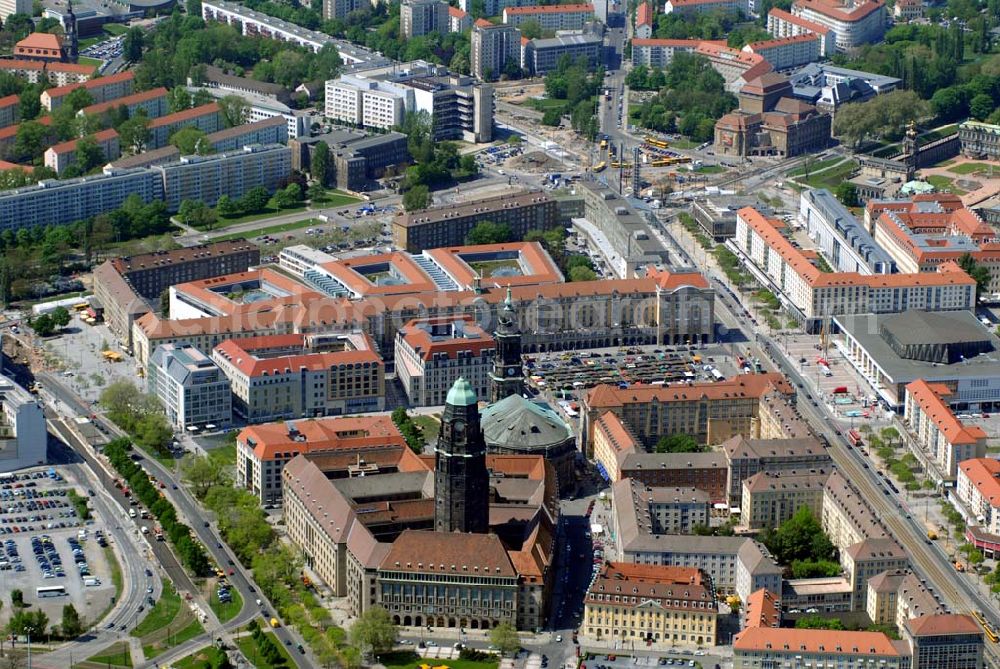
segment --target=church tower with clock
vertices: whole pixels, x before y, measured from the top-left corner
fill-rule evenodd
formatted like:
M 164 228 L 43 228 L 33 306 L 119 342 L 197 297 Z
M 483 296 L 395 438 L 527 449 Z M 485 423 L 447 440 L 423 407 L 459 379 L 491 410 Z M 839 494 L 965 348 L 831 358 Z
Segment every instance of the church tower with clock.
M 505 300 L 498 310 L 497 327 L 494 333 L 495 349 L 493 368 L 490 373 L 491 384 L 491 404 L 513 395 L 521 395 L 523 391 L 523 375 L 521 355 L 521 336 L 516 312 L 513 305 L 510 287 L 508 287 Z
M 436 452 L 435 477 L 435 531 L 442 532 L 487 533 L 489 528 L 489 475 L 486 464 L 486 448 L 480 423 L 477 397 L 470 384 L 463 378 L 458 378 L 447 395 Z

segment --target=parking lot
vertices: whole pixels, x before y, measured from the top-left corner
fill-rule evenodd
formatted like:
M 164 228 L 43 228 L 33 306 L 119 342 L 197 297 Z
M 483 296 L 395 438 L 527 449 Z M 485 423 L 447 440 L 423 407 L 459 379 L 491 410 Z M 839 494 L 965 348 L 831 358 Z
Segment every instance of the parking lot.
M 89 489 L 66 480 L 59 469 L 41 468 L 4 476 L 0 489 L 3 511 L 0 515 L 0 541 L 3 545 L 0 557 L 0 623 L 5 623 L 13 609 L 10 591 L 21 590 L 25 605 L 40 607 L 54 624 L 61 620 L 63 606 L 71 602 L 84 620 L 94 621 L 110 604 L 114 591 L 110 565 L 99 543 L 104 543 L 104 519 L 80 520 L 69 501 L 68 492 L 72 487 L 82 496 L 89 496 Z

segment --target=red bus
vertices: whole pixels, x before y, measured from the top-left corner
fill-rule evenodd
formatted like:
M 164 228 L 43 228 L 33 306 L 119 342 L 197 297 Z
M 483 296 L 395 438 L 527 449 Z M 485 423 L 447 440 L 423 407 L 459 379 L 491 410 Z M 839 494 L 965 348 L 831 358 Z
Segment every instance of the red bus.
M 847 394 L 849 389 L 845 386 L 839 386 L 841 387 L 837 387 L 833 390 L 833 394 Z
M 857 430 L 852 429 L 848 431 L 847 435 L 849 443 L 853 446 L 858 446 L 864 443 L 860 434 Z

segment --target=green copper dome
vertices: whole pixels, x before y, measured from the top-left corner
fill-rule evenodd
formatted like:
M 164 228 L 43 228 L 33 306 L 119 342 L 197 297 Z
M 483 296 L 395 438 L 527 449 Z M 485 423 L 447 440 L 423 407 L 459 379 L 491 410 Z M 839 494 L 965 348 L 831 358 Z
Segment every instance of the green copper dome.
M 459 377 L 449 391 L 446 398 L 446 404 L 456 406 L 473 406 L 477 404 L 477 397 L 475 392 L 469 383 L 463 377 Z

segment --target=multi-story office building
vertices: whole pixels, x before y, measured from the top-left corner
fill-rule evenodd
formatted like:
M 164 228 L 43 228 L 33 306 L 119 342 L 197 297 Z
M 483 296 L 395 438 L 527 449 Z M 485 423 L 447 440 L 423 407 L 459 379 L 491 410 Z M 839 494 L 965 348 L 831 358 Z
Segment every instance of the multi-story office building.
M 33 60 L 15 59 L 0 59 L 0 71 L 22 78 L 33 84 L 46 80 L 55 86 L 63 86 L 68 84 L 85 82 L 93 77 L 96 73 L 96 66 L 71 63 L 45 62 Z
M 857 273 L 863 275 L 894 273 L 896 264 L 892 257 L 881 248 L 871 236 L 866 228 L 827 189 L 807 189 L 802 192 L 800 199 L 799 219 L 803 224 L 810 238 L 818 244 L 829 264 L 835 271 Z
M 287 144 L 289 136 L 287 123 L 280 117 L 272 117 L 255 121 L 210 133 L 205 139 L 215 153 L 225 153 L 240 150 L 243 146 L 254 145 Z
M 556 69 L 561 59 L 568 56 L 573 62 L 585 62 L 589 70 L 604 62 L 604 45 L 603 36 L 582 31 L 573 31 L 577 34 L 565 34 L 550 38 L 540 38 L 532 39 L 522 45 L 521 67 L 533 75 L 540 76 Z
M 150 133 L 149 148 L 154 149 L 167 145 L 170 138 L 174 133 L 183 128 L 192 127 L 209 134 L 219 131 L 223 127 L 219 104 L 213 102 L 193 108 L 160 117 L 152 120 L 148 126 Z
M 693 53 L 701 40 L 677 39 L 640 38 L 634 38 L 632 42 L 632 62 L 633 66 L 643 65 L 649 67 L 662 69 L 668 67 L 676 53 Z
M 14 14 L 20 14 L 30 16 L 32 15 L 32 5 L 30 0 L 3 0 L 0 3 L 0 20 L 6 21 L 8 17 Z
M 302 137 L 291 140 L 288 145 L 292 148 L 292 169 L 299 171 L 309 171 L 316 148 L 321 142 L 328 145 L 333 164 L 333 178 L 338 188 L 357 192 L 372 189 L 375 181 L 385 175 L 388 168 L 404 165 L 411 160 L 405 135 L 395 132 L 371 134 L 358 130 L 344 131 L 337 130 L 313 137 Z
M 166 88 L 160 87 L 110 100 L 85 107 L 78 112 L 79 116 L 98 117 L 123 107 L 130 118 L 134 116 L 141 111 L 150 119 L 155 119 L 168 113 L 167 97 L 168 93 Z
M 585 596 L 583 622 L 580 630 L 583 637 L 596 643 L 629 643 L 642 642 L 647 649 L 680 646 L 710 646 L 716 643 L 716 621 L 718 613 L 713 585 L 708 575 L 696 568 L 646 565 L 618 562 L 606 563 L 592 581 Z
M 544 31 L 569 30 L 581 30 L 587 22 L 594 20 L 594 7 L 593 3 L 582 4 L 539 5 L 515 7 L 506 7 L 503 11 L 503 23 L 517 27 L 526 21 L 536 21 Z
M 237 239 L 139 255 L 114 258 L 105 263 L 112 266 L 118 274 L 125 278 L 138 294 L 149 299 L 158 299 L 163 292 L 173 285 L 243 271 L 260 262 L 260 248 L 242 239 Z M 95 282 L 96 289 L 100 282 Z
M 531 230 L 546 230 L 558 227 L 560 223 L 557 202 L 542 191 L 527 191 L 502 195 L 470 202 L 438 206 L 419 211 L 400 213 L 392 221 L 393 242 L 396 247 L 412 252 L 418 252 L 424 249 L 463 245 L 468 234 L 479 222 L 486 221 L 509 226 L 513 237 L 519 239 Z
M 110 332 L 126 351 L 132 351 L 132 328 L 136 319 L 150 311 L 150 304 L 137 293 L 128 281 L 120 274 L 111 261 L 105 261 L 93 271 L 94 294 L 95 300 L 101 304 L 104 309 L 104 320 Z
M 133 94 L 134 74 L 131 70 L 89 80 L 85 82 L 47 89 L 40 94 L 41 105 L 50 112 L 60 107 L 69 93 L 78 88 L 82 88 L 86 90 L 96 104 L 118 99 Z
M 449 32 L 462 33 L 472 28 L 472 20 L 469 13 L 458 7 L 448 5 L 449 23 Z
M 735 251 L 750 271 L 763 285 L 772 290 L 791 313 L 811 327 L 813 322 L 828 316 L 857 313 L 894 313 L 915 309 L 937 311 L 970 309 L 974 304 L 975 282 L 954 263 L 943 264 L 933 273 L 878 275 L 872 276 L 845 272 L 827 273 L 812 263 L 816 253 L 805 251 L 792 243 L 785 235 L 786 227 L 782 221 L 767 218 L 750 207 L 739 210 L 737 217 L 737 235 L 726 244 Z
M 478 80 L 491 81 L 496 80 L 505 72 L 508 63 L 512 63 L 521 66 L 521 33 L 515 26 L 504 24 L 493 24 L 483 19 L 479 19 L 474 24 L 471 35 L 471 72 Z
M 487 397 L 495 347 L 494 338 L 468 317 L 412 320 L 397 332 L 395 346 L 395 370 L 411 406 L 433 406 L 442 405 L 449 390 L 460 376 L 467 381 L 479 397 Z
M 956 483 L 956 494 L 972 516 L 968 521 L 978 523 L 984 530 L 994 535 L 1000 535 L 1000 460 L 980 456 L 976 458 L 964 460 L 959 464 Z
M 183 156 L 178 162 L 155 166 L 150 169 L 162 179 L 164 199 L 170 211 L 176 211 L 184 200 L 200 201 L 212 207 L 223 194 L 237 200 L 252 188 L 263 187 L 271 193 L 284 185 L 291 173 L 291 149 L 282 145 L 254 145 L 235 152 L 202 156 Z
M 726 457 L 728 473 L 727 485 L 730 507 L 741 507 L 743 503 L 744 482 L 759 473 L 766 472 L 771 474 L 796 472 L 803 474 L 829 472 L 832 467 L 832 462 L 826 450 L 818 440 L 811 436 L 775 435 L 775 438 L 757 439 L 748 439 L 739 434 L 721 444 Z M 803 431 L 809 429 L 803 426 Z
M 404 467 L 412 467 L 408 460 L 400 460 L 400 449 L 409 449 L 404 439 L 388 415 L 360 417 L 341 417 L 282 421 L 250 426 L 242 430 L 237 437 L 236 485 L 251 492 L 267 505 L 281 503 L 282 491 L 281 470 L 299 454 L 308 460 L 344 459 L 345 463 L 330 462 L 329 466 L 344 477 L 360 476 L 373 465 L 373 473 L 386 470 L 396 471 L 399 463 Z M 346 465 L 357 465 L 353 469 Z
M 448 32 L 450 27 L 449 22 L 448 3 L 444 0 L 402 0 L 400 7 L 400 29 L 402 37 L 406 39 L 435 32 L 444 34 Z
M 984 669 L 984 633 L 972 616 L 965 614 L 938 614 L 924 616 L 908 620 L 901 631 L 905 640 L 910 644 L 912 655 L 911 669 Z
M 202 352 L 187 344 L 164 344 L 155 351 L 148 367 L 148 392 L 159 400 L 163 406 L 168 420 L 176 430 L 182 431 L 192 426 L 227 428 L 232 422 L 232 395 L 229 381 L 216 364 Z
M 276 118 L 280 118 L 284 120 L 287 130 L 287 137 L 309 136 L 312 123 L 317 122 L 317 117 L 311 112 L 307 110 L 292 109 L 283 100 L 270 95 L 257 93 L 247 90 L 235 93 L 248 104 L 246 122 L 251 123 Z M 189 92 L 206 91 L 215 98 L 220 99 L 232 94 L 226 88 L 220 87 L 199 88 L 193 87 L 188 87 Z
M 0 192 L 0 230 L 14 230 L 42 225 L 59 225 L 87 219 L 120 207 L 130 195 L 136 194 L 146 203 L 163 197 L 163 183 L 151 171 L 144 169 L 121 170 L 105 167 L 102 174 L 66 180 L 46 180 L 35 185 Z
M 0 98 L 0 128 L 16 125 L 20 118 L 19 107 L 20 97 L 16 94 Z
M 884 35 L 888 18 L 883 0 L 798 0 L 792 3 L 791 13 L 795 16 L 829 28 L 834 34 L 835 45 L 838 51 L 845 51 L 880 41 Z
M 583 197 L 584 217 L 589 225 L 580 230 L 590 237 L 595 246 L 608 246 L 607 253 L 611 267 L 620 278 L 634 277 L 640 266 L 655 266 L 670 263 L 670 257 L 666 249 L 649 227 L 650 218 L 644 216 L 614 190 L 601 183 L 588 181 L 577 184 L 577 193 Z
M 767 528 L 777 528 L 780 524 L 789 519 L 802 507 L 808 507 L 816 518 L 821 518 L 822 501 L 829 470 L 814 468 L 803 473 L 799 470 L 792 470 L 772 472 L 762 471 L 744 480 L 742 486 L 740 526 L 755 530 Z
M 745 45 L 742 51 L 759 55 L 768 61 L 774 70 L 785 70 L 810 63 L 819 60 L 822 40 L 819 35 L 812 33 L 804 33 L 794 36 L 780 37 L 769 40 L 756 42 Z
M 7 376 L 0 376 L 0 472 L 9 472 L 28 467 L 44 464 L 47 460 L 47 435 L 45 418 L 39 401 Z
M 893 538 L 869 538 L 841 549 L 840 560 L 851 587 L 851 610 L 866 610 L 867 594 L 869 580 L 886 571 L 907 569 L 909 562 L 907 553 Z
M 733 638 L 733 669 L 766 669 L 771 667 L 800 666 L 833 666 L 844 669 L 865 669 L 869 667 L 883 669 L 910 669 L 910 655 L 902 649 L 897 647 L 885 633 L 861 631 L 833 631 L 814 629 L 775 628 L 759 626 L 747 628 Z
M 344 19 L 352 12 L 370 6 L 369 0 L 323 0 L 323 17 L 325 20 L 338 19 Z
M 305 335 L 289 334 L 227 340 L 213 349 L 212 358 L 230 381 L 234 398 L 234 410 L 250 424 L 284 419 L 357 413 L 383 410 L 385 390 L 384 366 L 367 335 Z
M 829 58 L 836 50 L 835 32 L 829 27 L 793 14 L 779 8 L 773 8 L 768 12 L 767 30 L 777 38 L 782 38 L 808 34 L 814 34 L 820 36 L 820 57 Z
M 906 385 L 906 400 L 904 412 L 904 419 L 917 445 L 938 468 L 941 474 L 948 479 L 954 478 L 959 472 L 959 464 L 974 458 L 982 458 L 986 455 L 987 433 L 979 425 L 966 425 L 956 417 L 948 403 L 955 392 L 946 385 L 918 379 Z
M 76 163 L 78 142 L 83 141 L 74 139 L 54 145 L 47 149 L 44 154 L 45 165 L 60 174 L 71 165 Z M 93 134 L 91 137 L 108 162 L 115 160 L 120 154 L 119 135 L 114 129 L 107 129 Z
M 664 7 L 664 13 L 669 14 L 674 12 L 690 15 L 717 12 L 726 12 L 735 13 L 745 16 L 749 16 L 749 0 L 667 0 Z
M 612 485 L 611 497 L 613 506 L 622 508 L 625 514 L 631 508 L 636 515 L 635 522 L 653 534 L 674 534 L 679 535 L 692 534 L 696 526 L 709 527 L 710 499 L 708 493 L 693 487 L 670 487 L 652 486 L 630 479 L 622 479 Z

